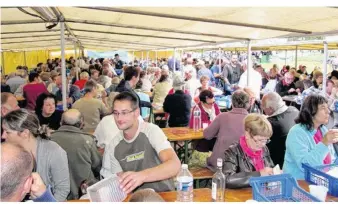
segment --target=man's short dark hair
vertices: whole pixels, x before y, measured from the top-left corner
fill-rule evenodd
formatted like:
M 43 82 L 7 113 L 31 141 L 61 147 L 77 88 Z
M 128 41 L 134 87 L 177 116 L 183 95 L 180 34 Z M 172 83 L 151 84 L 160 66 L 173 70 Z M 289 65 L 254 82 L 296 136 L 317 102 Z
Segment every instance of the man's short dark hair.
M 239 90 L 240 91 L 235 91 L 232 96 L 232 104 L 233 108 L 242 108 L 247 110 L 249 107 L 250 106 L 249 101 L 249 95 L 243 91 Z
M 126 92 L 122 92 L 115 97 L 113 102 L 113 106 L 114 108 L 115 101 L 129 101 L 131 103 L 132 109 L 136 109 L 139 108 L 139 102 L 137 96 L 132 93 L 125 91 Z
M 87 93 L 93 92 L 92 91 L 95 87 L 96 89 L 97 84 L 96 82 L 92 80 L 88 80 L 85 84 L 84 88 L 84 92 Z
M 311 80 L 307 79 L 303 80 L 303 85 L 305 89 L 310 88 L 312 85 L 313 87 L 313 82 Z
M 17 188 L 24 183 L 27 178 L 31 175 L 32 171 L 29 167 L 33 167 L 33 159 L 31 154 L 23 148 L 19 146 L 11 144 L 11 146 L 15 146 L 18 151 L 14 156 L 3 155 L 6 153 L 2 151 L 1 160 L 1 200 L 2 201 L 9 199 L 12 195 L 12 194 L 16 192 Z M 3 148 L 3 145 L 10 145 L 4 143 L 0 146 Z M 13 159 L 6 159 L 10 157 Z
M 140 73 L 140 70 L 137 68 L 133 66 L 128 66 L 124 71 L 124 78 L 126 81 L 130 81 L 132 78 L 133 77 L 138 77 Z
M 35 79 L 35 78 L 39 77 L 39 74 L 35 72 L 33 72 L 29 74 L 29 82 L 33 82 Z
M 200 92 L 199 97 L 200 101 L 204 103 L 206 103 L 207 98 L 211 99 L 214 98 L 214 95 L 212 91 L 208 90 L 202 90 L 204 91 Z
M 116 57 L 120 55 L 118 54 L 113 55 Z

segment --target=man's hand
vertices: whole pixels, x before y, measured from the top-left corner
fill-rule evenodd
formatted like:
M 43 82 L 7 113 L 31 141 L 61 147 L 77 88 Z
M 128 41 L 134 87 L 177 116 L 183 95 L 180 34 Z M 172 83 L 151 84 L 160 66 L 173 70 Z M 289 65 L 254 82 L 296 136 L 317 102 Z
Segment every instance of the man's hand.
M 46 187 L 39 174 L 37 173 L 32 173 L 32 179 L 33 177 L 32 183 L 31 190 L 30 194 L 33 199 L 35 199 L 42 196 L 46 191 Z
M 144 176 L 142 172 L 130 172 L 132 171 L 127 172 L 121 173 L 123 174 L 119 176 L 120 180 L 120 186 L 123 191 L 128 194 L 132 192 L 134 189 L 143 184 L 146 178 L 145 175 Z

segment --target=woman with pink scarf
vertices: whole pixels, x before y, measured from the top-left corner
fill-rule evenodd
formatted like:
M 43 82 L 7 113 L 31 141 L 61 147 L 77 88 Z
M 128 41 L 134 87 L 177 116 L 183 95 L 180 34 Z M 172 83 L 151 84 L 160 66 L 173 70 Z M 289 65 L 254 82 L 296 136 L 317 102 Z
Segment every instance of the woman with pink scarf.
M 241 137 L 239 141 L 230 146 L 225 152 L 225 156 L 223 168 L 223 172 L 226 178 L 226 188 L 242 188 L 249 187 L 249 179 L 252 177 L 257 177 L 264 176 L 273 175 L 273 169 L 274 165 L 269 153 L 269 151 L 266 145 L 270 140 L 272 133 L 272 128 L 270 123 L 265 116 L 258 114 L 254 113 L 246 116 L 244 120 L 245 134 Z

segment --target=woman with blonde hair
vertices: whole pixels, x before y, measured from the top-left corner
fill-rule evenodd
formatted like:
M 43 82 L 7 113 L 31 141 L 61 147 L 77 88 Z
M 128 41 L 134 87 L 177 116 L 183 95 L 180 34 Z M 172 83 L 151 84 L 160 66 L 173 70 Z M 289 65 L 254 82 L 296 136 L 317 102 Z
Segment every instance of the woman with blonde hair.
M 265 116 L 258 114 L 253 113 L 246 116 L 244 120 L 244 125 L 245 131 L 244 135 L 240 138 L 239 142 L 232 144 L 225 152 L 225 156 L 223 168 L 223 172 L 226 178 L 226 188 L 242 188 L 249 187 L 249 179 L 252 177 L 266 176 L 273 175 L 273 171 L 272 168 L 274 165 L 267 147 L 266 144 L 270 142 L 270 138 L 272 135 L 272 127 L 270 123 Z

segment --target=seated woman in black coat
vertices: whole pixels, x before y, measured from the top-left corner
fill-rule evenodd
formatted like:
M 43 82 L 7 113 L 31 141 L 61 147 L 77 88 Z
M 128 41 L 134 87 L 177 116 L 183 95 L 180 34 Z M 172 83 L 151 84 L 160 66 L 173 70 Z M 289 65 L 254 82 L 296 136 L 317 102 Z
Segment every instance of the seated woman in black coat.
M 47 125 L 48 128 L 52 130 L 56 130 L 60 127 L 60 123 L 63 112 L 58 110 L 56 110 L 56 96 L 52 94 L 48 93 L 43 93 L 38 96 L 36 103 L 35 112 L 38 117 L 39 121 L 41 125 Z
M 231 145 L 225 152 L 225 157 L 223 167 L 223 172 L 226 178 L 226 188 L 240 188 L 249 187 L 249 179 L 252 177 L 257 177 L 262 176 L 273 175 L 273 162 L 270 156 L 269 151 L 266 145 L 270 140 L 272 133 L 272 129 L 271 125 L 267 119 L 262 115 L 253 113 L 246 116 L 244 120 L 245 130 L 245 136 L 240 137 L 239 141 Z

